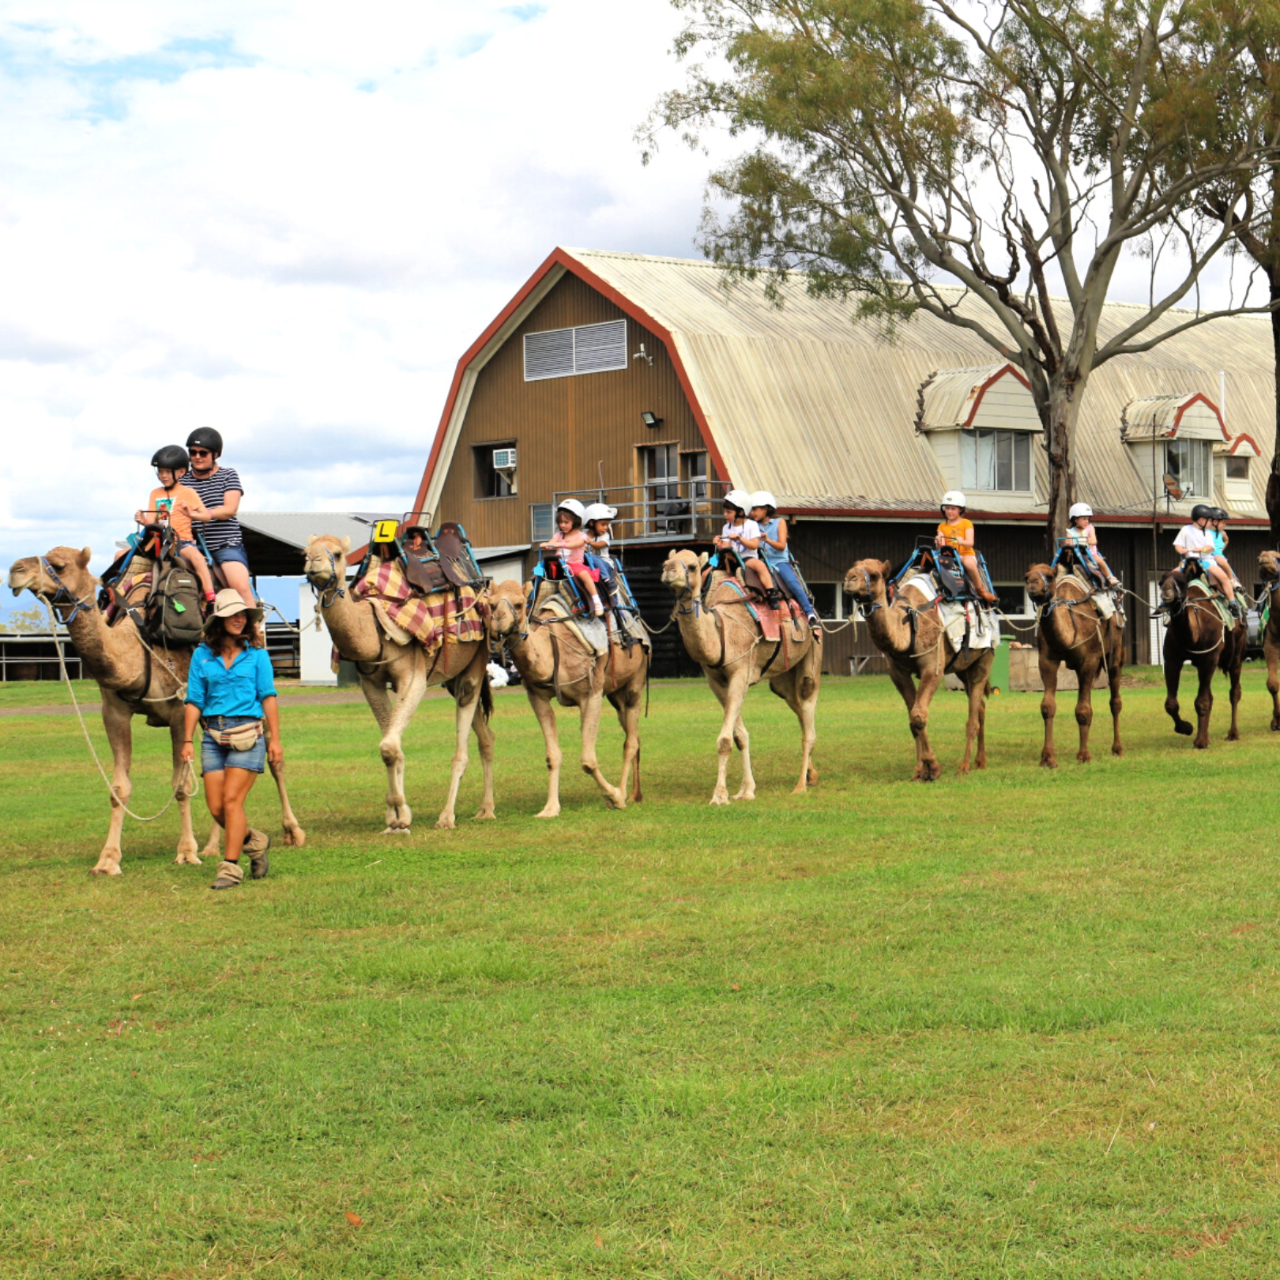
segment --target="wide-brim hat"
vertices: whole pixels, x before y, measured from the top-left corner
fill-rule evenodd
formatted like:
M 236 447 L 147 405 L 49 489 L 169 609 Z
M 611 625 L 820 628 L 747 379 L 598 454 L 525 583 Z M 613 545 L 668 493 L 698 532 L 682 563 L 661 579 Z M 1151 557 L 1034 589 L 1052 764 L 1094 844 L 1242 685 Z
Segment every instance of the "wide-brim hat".
M 239 592 L 231 588 L 225 588 L 216 594 L 212 611 L 205 623 L 203 630 L 207 632 L 215 619 L 225 619 L 243 612 L 248 614 L 251 622 L 260 622 L 263 617 L 263 610 L 258 607 L 252 607 L 245 604 Z

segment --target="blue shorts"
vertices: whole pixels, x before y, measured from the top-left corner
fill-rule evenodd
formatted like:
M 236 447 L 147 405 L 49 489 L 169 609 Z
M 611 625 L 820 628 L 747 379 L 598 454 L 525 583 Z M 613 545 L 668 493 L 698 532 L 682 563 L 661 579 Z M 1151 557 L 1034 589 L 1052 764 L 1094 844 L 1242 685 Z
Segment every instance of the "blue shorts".
M 215 564 L 239 563 L 249 569 L 249 563 L 243 542 L 230 545 L 210 550 L 210 554 Z
M 260 774 L 264 772 L 266 759 L 266 735 L 261 735 L 253 747 L 246 751 L 235 751 L 218 743 L 206 732 L 201 743 L 201 774 L 221 772 L 228 768 L 237 768 Z M 245 724 L 254 722 L 256 718 L 251 716 L 215 716 L 206 721 L 207 726 L 216 730 L 226 730 Z
M 176 539 L 176 549 L 180 552 L 187 549 L 192 548 L 199 550 L 199 545 L 197 541 L 192 540 Z

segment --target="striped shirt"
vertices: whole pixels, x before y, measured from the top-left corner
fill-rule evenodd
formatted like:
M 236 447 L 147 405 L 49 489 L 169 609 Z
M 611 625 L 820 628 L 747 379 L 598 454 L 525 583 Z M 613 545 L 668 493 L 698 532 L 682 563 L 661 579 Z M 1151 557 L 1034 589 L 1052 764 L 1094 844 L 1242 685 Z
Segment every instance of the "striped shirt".
M 196 492 L 207 510 L 222 506 L 228 492 L 244 492 L 236 470 L 220 465 L 212 474 L 202 479 L 190 470 L 182 478 L 182 482 Z M 210 551 L 243 543 L 241 528 L 237 519 L 232 517 L 201 523 L 199 528 Z

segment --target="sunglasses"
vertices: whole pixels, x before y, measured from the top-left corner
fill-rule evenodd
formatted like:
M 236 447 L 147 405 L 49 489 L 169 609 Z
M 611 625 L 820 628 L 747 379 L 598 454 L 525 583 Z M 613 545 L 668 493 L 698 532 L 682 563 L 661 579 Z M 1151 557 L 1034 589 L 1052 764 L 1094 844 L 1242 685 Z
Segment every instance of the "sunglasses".
M 211 451 L 206 449 L 200 449 L 194 448 L 189 450 L 189 455 L 192 457 L 196 457 L 211 456 Z

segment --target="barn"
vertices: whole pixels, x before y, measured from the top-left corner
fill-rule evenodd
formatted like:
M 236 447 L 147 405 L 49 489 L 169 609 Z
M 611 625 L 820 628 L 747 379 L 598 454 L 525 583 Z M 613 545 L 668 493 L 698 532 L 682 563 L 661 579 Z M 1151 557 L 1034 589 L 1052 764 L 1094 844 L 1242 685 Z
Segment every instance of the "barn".
M 942 491 L 963 488 L 1006 615 L 1031 617 L 1021 580 L 1028 564 L 1044 557 L 1049 474 L 1031 394 L 1021 373 L 969 332 L 921 315 L 892 331 L 854 318 L 853 303 L 809 296 L 797 280 L 770 298 L 762 281 L 737 281 L 705 261 L 556 248 L 459 360 L 414 506 L 462 523 L 496 577 L 528 573 L 535 544 L 551 534 L 553 508 L 564 496 L 605 500 L 620 509 L 614 532 L 648 621 L 660 626 L 672 607 L 658 580 L 658 567 L 672 545 L 705 546 L 720 524 L 719 500 L 729 486 L 773 489 L 791 522 L 793 548 L 825 618 L 842 619 L 848 606 L 838 585 L 854 560 L 873 556 L 899 564 L 933 528 Z M 1107 559 L 1129 587 L 1151 600 L 1157 572 L 1172 565 L 1172 540 L 1196 501 L 1210 501 L 1230 511 L 1231 556 L 1246 587 L 1253 587 L 1256 554 L 1270 543 L 1263 502 L 1273 445 L 1276 392 L 1269 319 L 1237 317 L 1190 329 L 1144 355 L 1118 358 L 1098 369 L 1089 382 L 1076 442 L 1077 496 L 1091 502 Z M 846 628 L 826 640 L 825 670 L 848 673 L 852 657 L 875 654 L 862 628 Z M 1152 662 L 1158 639 L 1145 609 L 1129 609 L 1131 660 Z M 672 632 L 656 651 L 657 670 L 670 674 L 689 669 Z M 1117 302 L 1106 309 L 1100 341 L 1124 329 L 1141 311 Z M 1190 318 L 1184 311 L 1162 321 L 1173 327 Z

